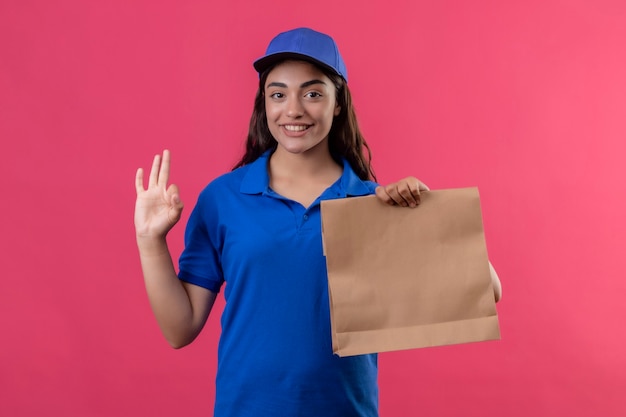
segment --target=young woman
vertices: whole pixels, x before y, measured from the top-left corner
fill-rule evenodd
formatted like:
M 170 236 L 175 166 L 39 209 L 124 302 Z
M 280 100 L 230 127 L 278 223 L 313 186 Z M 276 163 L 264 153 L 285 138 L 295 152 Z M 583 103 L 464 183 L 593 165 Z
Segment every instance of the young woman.
M 203 328 L 218 293 L 224 286 L 225 306 L 221 319 L 222 329 L 218 352 L 215 416 L 308 416 L 323 417 L 378 416 L 377 355 L 340 358 L 332 353 L 326 269 L 321 240 L 320 200 L 375 194 L 385 203 L 413 207 L 420 203 L 420 192 L 428 188 L 412 176 L 382 188 L 374 183 L 368 147 L 359 130 L 347 84 L 345 64 L 332 37 L 303 27 L 281 34 L 272 40 L 265 55 L 253 64 L 261 76 L 248 136 L 246 152 L 233 171 L 213 180 L 201 193 L 186 228 L 185 245 L 177 275 L 166 243 L 166 234 L 179 220 L 183 206 L 176 185 L 169 185 L 170 152 L 155 156 L 146 190 L 141 169 L 137 170 L 135 224 L 143 272 L 150 303 L 164 336 L 175 349 L 191 343 Z

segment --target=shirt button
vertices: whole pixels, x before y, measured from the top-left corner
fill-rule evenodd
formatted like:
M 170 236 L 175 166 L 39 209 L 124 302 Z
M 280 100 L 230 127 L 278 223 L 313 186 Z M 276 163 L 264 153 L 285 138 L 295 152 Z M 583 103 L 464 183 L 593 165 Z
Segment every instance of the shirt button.
M 306 220 L 308 220 L 308 215 L 304 214 L 306 215 L 303 215 L 303 219 Z

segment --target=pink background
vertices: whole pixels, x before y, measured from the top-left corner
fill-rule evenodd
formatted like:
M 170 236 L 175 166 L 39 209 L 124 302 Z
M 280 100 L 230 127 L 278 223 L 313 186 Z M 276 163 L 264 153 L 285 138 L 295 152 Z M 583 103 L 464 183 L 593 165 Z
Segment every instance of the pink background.
M 504 285 L 504 300 L 498 305 L 503 339 L 499 341 L 382 354 L 380 358 L 381 416 L 625 416 L 626 365 L 624 323 L 626 316 L 626 211 L 624 158 L 626 149 L 626 3 L 620 0 L 462 1 L 177 1 L 49 1 L 3 0 L 0 4 L 0 135 L 2 143 L 0 225 L 0 416 L 211 415 L 219 313 L 214 314 L 196 343 L 178 352 L 167 347 L 150 312 L 141 277 L 132 222 L 135 169 L 149 166 L 152 156 L 167 146 L 173 154 L 173 181 L 181 186 L 186 219 L 202 186 L 230 168 L 241 153 L 257 80 L 251 64 L 276 32 L 305 24 L 332 34 L 340 44 L 350 72 L 350 84 L 363 129 L 373 149 L 375 168 L 382 183 L 414 173 L 433 188 L 480 187 L 488 249 Z M 176 258 L 182 249 L 182 224 L 170 233 L 171 250 Z

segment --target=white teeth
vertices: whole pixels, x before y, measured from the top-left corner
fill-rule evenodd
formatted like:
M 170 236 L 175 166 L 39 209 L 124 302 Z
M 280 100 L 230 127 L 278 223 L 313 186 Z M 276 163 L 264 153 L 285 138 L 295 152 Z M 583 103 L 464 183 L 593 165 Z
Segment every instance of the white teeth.
M 284 127 L 286 130 L 295 132 L 302 131 L 306 130 L 308 127 L 309 126 L 301 125 L 284 125 Z

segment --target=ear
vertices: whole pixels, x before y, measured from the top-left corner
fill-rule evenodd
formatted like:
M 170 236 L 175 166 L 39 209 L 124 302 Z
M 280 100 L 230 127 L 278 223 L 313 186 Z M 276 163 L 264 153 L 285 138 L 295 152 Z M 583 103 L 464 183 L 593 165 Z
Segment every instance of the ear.
M 336 105 L 334 111 L 334 115 L 335 117 L 339 115 L 341 111 L 341 106 L 339 106 L 336 102 Z

